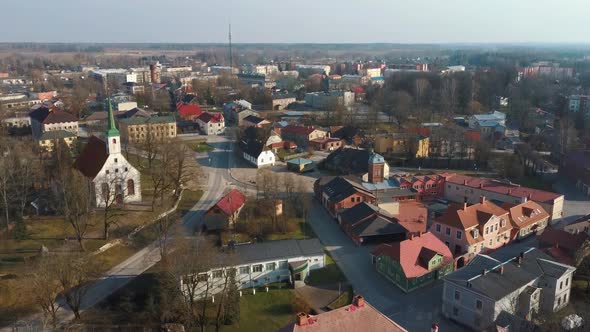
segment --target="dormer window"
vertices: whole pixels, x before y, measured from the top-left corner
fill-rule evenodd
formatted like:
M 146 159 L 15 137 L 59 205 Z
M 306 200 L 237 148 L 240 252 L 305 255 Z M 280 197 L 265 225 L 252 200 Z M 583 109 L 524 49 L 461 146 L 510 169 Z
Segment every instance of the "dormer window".
M 505 219 L 501 219 L 501 227 L 505 227 L 506 225 L 506 220 Z
M 474 229 L 473 232 L 473 238 L 475 239 L 479 237 L 479 231 L 478 229 Z

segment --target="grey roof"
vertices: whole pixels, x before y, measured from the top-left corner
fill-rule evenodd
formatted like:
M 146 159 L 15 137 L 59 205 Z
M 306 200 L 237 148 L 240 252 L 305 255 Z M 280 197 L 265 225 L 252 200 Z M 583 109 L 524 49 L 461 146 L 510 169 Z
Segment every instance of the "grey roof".
M 323 247 L 318 238 L 311 239 L 297 240 L 293 239 L 272 241 L 235 246 L 235 252 L 238 258 L 238 264 L 254 263 L 259 262 L 274 260 L 286 259 L 304 256 L 321 255 L 325 254 Z
M 568 272 L 573 272 L 576 268 L 556 262 L 549 256 L 537 248 L 532 248 L 524 252 L 522 264 L 518 265 L 516 261 L 518 255 L 509 255 L 501 249 L 489 255 L 478 255 L 466 266 L 446 276 L 445 280 L 462 285 L 474 291 L 496 300 L 500 300 L 509 294 L 545 275 L 556 277 L 561 276 Z M 500 274 L 499 266 L 503 266 L 503 273 Z
M 344 177 L 339 176 L 332 179 L 328 182 L 323 185 L 323 191 L 329 196 L 329 200 L 333 202 L 338 202 L 348 197 L 357 192 L 362 192 L 368 195 L 373 195 L 360 185 L 351 180 Z
M 359 236 L 368 236 L 394 234 L 404 234 L 408 231 L 403 226 L 399 225 L 395 219 L 387 212 L 374 205 L 364 202 L 343 211 L 340 215 L 340 220 L 345 224 L 358 224 L 351 228 L 352 232 Z
M 541 332 L 542 328 L 530 321 L 525 320 L 519 317 L 509 313 L 503 310 L 498 316 L 496 320 L 496 325 L 500 327 L 507 328 L 511 331 Z

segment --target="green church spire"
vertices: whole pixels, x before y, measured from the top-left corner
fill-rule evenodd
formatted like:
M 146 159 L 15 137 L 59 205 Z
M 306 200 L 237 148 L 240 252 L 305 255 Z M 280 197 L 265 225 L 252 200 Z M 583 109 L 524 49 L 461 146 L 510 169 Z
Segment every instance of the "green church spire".
M 108 106 L 108 124 L 107 137 L 121 136 L 116 126 L 110 97 L 109 96 L 107 100 Z

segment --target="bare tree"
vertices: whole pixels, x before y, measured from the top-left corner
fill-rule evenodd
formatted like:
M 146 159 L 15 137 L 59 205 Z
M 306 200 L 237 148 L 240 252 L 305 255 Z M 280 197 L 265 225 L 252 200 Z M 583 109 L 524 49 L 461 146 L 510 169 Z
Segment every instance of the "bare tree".
M 54 329 L 56 328 L 57 322 L 57 313 L 59 309 L 59 304 L 55 301 L 62 289 L 60 284 L 57 280 L 57 271 L 56 267 L 50 259 L 45 258 L 41 258 L 35 267 L 34 271 L 27 283 L 31 295 L 36 305 L 40 307 L 46 320 L 50 320 Z
M 62 202 L 61 206 L 66 222 L 71 225 L 75 233 L 76 239 L 81 249 L 85 252 L 85 247 L 83 241 L 88 228 L 93 225 L 91 215 L 92 214 L 90 181 L 80 174 L 73 171 L 65 172 L 69 176 L 62 178 L 62 182 L 60 194 L 60 198 Z
M 117 172 L 117 173 L 106 175 L 101 184 L 101 195 L 104 205 L 102 208 L 103 230 L 103 239 L 108 240 L 109 238 L 111 227 L 117 225 L 120 216 L 124 214 L 120 207 L 124 202 L 129 193 L 129 189 L 126 182 L 128 172 L 123 172 L 121 173 Z
M 63 291 L 63 296 L 66 304 L 69 308 L 74 313 L 75 319 L 80 319 L 80 312 L 82 304 L 90 285 L 90 283 L 97 275 L 97 267 L 93 260 L 86 254 L 72 253 L 56 255 L 53 261 L 57 274 L 57 279 Z

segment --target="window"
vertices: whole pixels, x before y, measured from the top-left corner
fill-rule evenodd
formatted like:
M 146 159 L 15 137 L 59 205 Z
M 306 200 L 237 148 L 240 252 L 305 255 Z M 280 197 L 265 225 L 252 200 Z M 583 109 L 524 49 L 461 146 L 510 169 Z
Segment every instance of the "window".
M 454 299 L 458 301 L 460 300 L 460 292 L 456 290 L 455 289 L 454 295 Z
M 489 229 L 487 226 L 485 229 L 485 234 L 487 235 L 489 233 Z
M 217 279 L 217 278 L 221 278 L 223 277 L 223 273 L 222 270 L 216 270 L 212 272 L 212 278 Z
M 569 282 L 569 276 L 565 281 L 565 285 L 568 286 Z
M 128 170 L 127 166 L 126 168 L 125 166 L 125 172 L 129 171 Z
M 202 282 L 206 281 L 210 278 L 208 278 L 208 274 L 204 273 L 197 275 L 197 281 Z
M 272 263 L 267 263 L 266 266 L 266 270 L 269 271 L 274 271 L 276 267 L 276 265 L 273 261 Z
M 440 224 L 436 224 L 435 227 L 436 232 L 440 233 L 441 231 L 441 226 Z
M 561 298 L 558 298 L 558 306 L 562 305 L 561 304 L 561 300 L 562 302 Z
M 263 268 L 262 264 L 256 264 L 258 265 L 253 265 L 252 267 L 252 271 L 255 272 L 262 272 L 262 266 Z
M 116 140 L 114 137 L 112 140 L 113 145 L 114 144 L 116 144 Z
M 127 179 L 127 187 L 128 195 L 131 196 L 135 194 L 135 190 L 134 181 L 133 179 L 129 179 L 128 181 Z
M 476 300 L 476 309 L 481 310 L 482 310 L 483 304 L 481 300 Z
M 107 183 L 102 183 L 101 185 L 101 189 L 102 195 L 105 200 L 108 198 L 109 192 L 109 187 Z
M 243 275 L 244 274 L 249 274 L 250 272 L 250 267 L 248 266 L 243 266 L 239 268 L 239 273 Z
M 450 243 L 447 241 L 445 241 L 445 245 L 450 248 Z
M 462 237 L 462 232 L 459 230 L 457 230 L 456 234 L 456 238 L 459 239 L 463 238 Z
M 498 229 L 498 224 L 495 224 L 495 231 L 499 230 Z
M 353 197 L 351 197 L 351 202 L 355 203 L 353 202 L 355 202 L 355 198 Z
M 490 239 L 489 242 L 489 246 L 491 247 L 493 243 L 493 239 Z
M 479 234 L 479 230 L 478 229 L 474 229 L 473 233 L 473 237 L 474 239 L 478 238 Z
M 565 305 L 567 302 L 567 294 L 564 294 L 564 296 L 563 301 Z
M 451 229 L 448 227 L 446 227 L 445 230 L 445 234 L 448 236 L 452 235 L 451 234 Z
M 501 219 L 501 227 L 505 227 L 506 225 L 506 220 L 505 219 Z
M 114 162 L 117 163 L 118 161 L 118 159 L 116 158 L 114 158 Z
M 109 174 L 110 173 L 109 170 L 105 170 L 107 171 L 104 173 Z
M 560 284 L 559 289 L 562 290 L 563 286 L 563 281 L 561 281 Z
M 115 170 L 115 173 L 119 173 L 117 172 L 119 171 L 117 167 Z
M 357 197 L 356 202 L 360 202 L 361 201 L 361 197 Z

